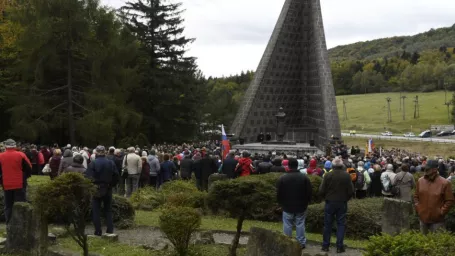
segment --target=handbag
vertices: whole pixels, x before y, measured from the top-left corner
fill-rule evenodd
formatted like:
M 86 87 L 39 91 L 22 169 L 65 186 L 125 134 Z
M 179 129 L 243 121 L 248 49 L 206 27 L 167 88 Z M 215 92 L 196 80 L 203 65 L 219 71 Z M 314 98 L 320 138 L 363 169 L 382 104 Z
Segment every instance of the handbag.
M 49 165 L 50 164 L 46 164 L 42 170 L 43 175 L 44 174 L 48 174 L 51 173 L 51 169 Z
M 125 166 L 122 170 L 122 175 L 121 175 L 124 179 L 128 178 L 128 164 L 127 159 L 128 153 L 125 157 Z
M 407 174 L 403 175 L 401 179 L 391 188 L 391 192 L 393 196 L 397 197 L 400 196 L 401 192 L 401 190 L 399 186 L 406 175 Z

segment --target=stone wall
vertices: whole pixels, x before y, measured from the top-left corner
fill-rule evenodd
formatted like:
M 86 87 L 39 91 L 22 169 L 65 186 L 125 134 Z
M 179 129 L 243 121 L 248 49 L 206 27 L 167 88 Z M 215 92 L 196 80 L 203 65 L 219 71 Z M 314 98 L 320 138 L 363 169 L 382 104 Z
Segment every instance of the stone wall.
M 288 237 L 280 233 L 264 229 L 252 227 L 250 231 L 250 236 L 248 241 L 247 250 L 246 256 L 277 256 L 281 255 L 292 256 L 301 256 L 301 249 L 299 243 L 294 239 Z

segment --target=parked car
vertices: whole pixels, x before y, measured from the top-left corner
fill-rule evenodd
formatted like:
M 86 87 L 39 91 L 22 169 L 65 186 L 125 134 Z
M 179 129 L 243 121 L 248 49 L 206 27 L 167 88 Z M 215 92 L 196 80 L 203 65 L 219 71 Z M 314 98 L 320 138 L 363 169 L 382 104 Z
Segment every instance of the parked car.
M 430 130 L 425 130 L 427 131 L 424 131 L 421 133 L 419 135 L 420 138 L 428 138 L 432 136 L 432 134 Z
M 416 135 L 414 133 L 410 132 L 409 133 L 405 133 L 404 136 L 405 137 L 415 137 Z
M 389 131 L 387 131 L 383 133 L 380 134 L 383 136 L 393 136 L 393 133 Z
M 436 136 L 440 137 L 447 136 L 451 136 L 452 135 L 452 131 L 441 131 L 441 132 L 436 135 Z

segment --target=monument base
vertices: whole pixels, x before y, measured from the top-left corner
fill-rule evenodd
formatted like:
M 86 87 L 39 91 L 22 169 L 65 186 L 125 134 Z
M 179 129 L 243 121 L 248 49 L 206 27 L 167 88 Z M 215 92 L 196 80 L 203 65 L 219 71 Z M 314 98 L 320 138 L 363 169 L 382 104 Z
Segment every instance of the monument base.
M 322 152 L 318 147 L 312 146 L 308 143 L 296 143 L 292 145 L 288 144 L 281 145 L 273 144 L 249 143 L 251 144 L 237 145 L 233 145 L 232 149 L 242 151 L 247 151 L 253 155 L 257 153 L 257 154 L 262 155 L 262 154 L 266 155 L 270 152 L 275 152 L 278 154 L 285 154 L 291 157 L 301 156 L 305 154 L 311 154 L 309 155 L 319 154 L 323 154 L 323 150 Z
M 265 141 L 260 144 L 269 145 L 294 145 L 298 144 L 294 141 Z

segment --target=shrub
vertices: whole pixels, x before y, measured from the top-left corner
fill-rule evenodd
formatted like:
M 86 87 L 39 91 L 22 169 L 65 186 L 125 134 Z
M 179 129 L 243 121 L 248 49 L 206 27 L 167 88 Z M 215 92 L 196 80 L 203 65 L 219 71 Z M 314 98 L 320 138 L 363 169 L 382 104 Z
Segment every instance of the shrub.
M 151 187 L 146 187 L 140 189 L 133 193 L 130 199 L 131 202 L 134 208 L 142 210 L 151 211 L 158 208 L 160 206 L 164 204 L 166 200 L 163 193 L 156 191 L 156 189 Z
M 323 179 L 319 176 L 315 175 L 311 175 L 307 176 L 309 177 L 311 182 L 312 188 L 312 197 L 311 202 L 312 204 L 319 203 L 323 200 L 322 199 L 319 195 L 319 188 L 321 184 Z
M 85 234 L 86 218 L 91 206 L 92 197 L 97 190 L 90 180 L 86 179 L 79 173 L 65 173 L 54 180 L 39 187 L 34 195 L 33 202 L 36 208 L 43 213 L 45 217 L 56 216 L 61 216 L 66 225 L 65 226 L 68 232 L 72 237 L 82 248 L 85 256 L 88 256 L 88 248 L 87 235 Z M 74 229 L 70 229 L 70 225 L 72 225 Z
M 276 197 L 276 193 L 274 187 L 262 181 L 259 181 L 240 179 L 235 180 L 219 181 L 214 183 L 209 189 L 207 200 L 208 205 L 215 213 L 219 210 L 226 210 L 232 217 L 237 218 L 237 231 L 230 250 L 230 256 L 235 256 L 238 245 L 243 223 L 246 217 L 253 215 L 258 212 L 264 212 L 269 211 L 274 204 L 274 200 Z
M 188 181 L 180 180 L 175 180 L 168 182 L 164 183 L 161 187 L 161 191 L 165 194 L 178 193 L 188 193 L 197 192 L 199 191 L 195 185 L 196 184 Z
M 351 200 L 348 204 L 346 235 L 353 238 L 366 239 L 370 236 L 375 235 L 381 232 L 381 215 L 383 202 L 383 198 L 365 198 L 367 199 L 355 200 Z M 323 232 L 324 224 L 324 211 L 325 203 L 318 204 L 315 204 L 308 207 L 306 220 L 308 232 L 321 233 Z M 333 226 L 336 227 L 335 221 Z
M 424 176 L 424 172 L 417 172 L 413 174 L 414 179 L 416 183 L 417 183 L 420 178 Z
M 455 207 L 453 207 L 449 212 L 446 217 L 445 222 L 446 222 L 446 226 L 447 230 L 452 231 L 450 232 L 455 232 Z M 454 196 L 455 194 L 455 180 L 452 180 L 452 189 Z
M 112 204 L 113 220 L 115 224 L 116 227 L 120 229 L 125 229 L 130 227 L 134 225 L 135 211 L 135 210 L 132 204 L 126 198 L 116 195 L 113 196 Z
M 432 233 L 426 236 L 417 232 L 409 232 L 405 233 L 402 233 L 396 236 L 391 236 L 386 234 L 370 237 L 370 241 L 367 246 L 365 256 L 400 256 L 404 255 L 423 256 L 429 256 L 452 255 L 455 250 L 455 237 L 448 233 Z
M 190 243 L 191 236 L 201 224 L 201 217 L 196 210 L 188 207 L 166 207 L 162 212 L 159 218 L 159 224 L 161 229 L 174 246 L 175 250 L 179 256 L 186 256 L 188 252 L 189 243 Z

